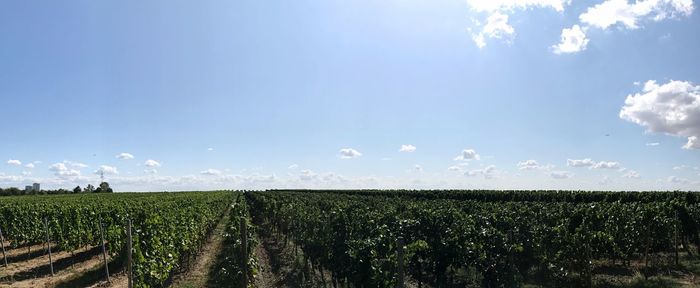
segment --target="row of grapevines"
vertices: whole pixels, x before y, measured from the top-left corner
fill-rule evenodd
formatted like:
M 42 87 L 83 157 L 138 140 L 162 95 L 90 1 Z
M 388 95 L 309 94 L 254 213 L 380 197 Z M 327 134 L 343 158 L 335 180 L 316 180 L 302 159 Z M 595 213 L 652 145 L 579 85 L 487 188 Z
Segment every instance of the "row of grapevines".
M 408 274 L 419 281 L 429 282 L 441 287 L 449 283 L 475 282 L 488 287 L 511 286 L 533 281 L 550 285 L 561 284 L 567 281 L 585 281 L 591 277 L 593 261 L 620 261 L 624 263 L 650 255 L 674 251 L 674 232 L 682 239 L 697 238 L 698 214 L 699 206 L 678 201 L 664 202 L 613 202 L 576 203 L 560 202 L 490 202 L 466 200 L 462 201 L 441 199 L 424 201 L 403 197 L 373 197 L 327 193 L 281 192 L 249 192 L 251 212 L 265 218 L 284 233 L 288 233 L 312 260 L 330 270 L 336 279 L 347 278 L 357 285 L 367 287 L 390 287 L 396 284 L 396 238 L 404 237 L 406 245 L 405 261 Z M 473 271 L 474 276 L 465 276 L 465 271 Z
M 294 190 L 298 192 L 327 193 L 357 195 L 391 197 L 409 197 L 417 199 L 439 199 L 470 200 L 494 202 L 525 201 L 550 202 L 571 202 L 575 203 L 590 202 L 653 202 L 679 200 L 688 203 L 700 203 L 700 193 L 690 192 L 660 192 L 656 191 L 642 192 L 590 191 L 544 190 Z M 269 190 L 273 192 L 283 192 L 286 190 Z
M 137 287 L 161 286 L 182 261 L 184 256 L 200 248 L 207 234 L 215 225 L 228 205 L 232 203 L 236 194 L 231 192 L 188 192 L 184 193 L 133 193 L 93 194 L 23 197 L 6 197 L 0 204 L 0 225 L 6 239 L 10 241 L 13 247 L 25 244 L 36 244 L 45 242 L 44 218 L 48 220 L 50 238 L 61 250 L 72 251 L 80 247 L 98 245 L 100 240 L 99 226 L 102 222 L 109 253 L 119 261 L 125 257 L 125 244 L 127 240 L 126 227 L 127 219 L 132 221 L 132 246 L 134 278 Z
M 245 261 L 247 268 L 247 274 L 248 283 L 253 284 L 259 266 L 254 255 L 254 250 L 258 243 L 256 235 L 256 227 L 251 223 L 245 199 L 240 193 L 239 196 L 232 206 L 226 226 L 225 230 L 223 246 L 220 257 L 215 264 L 213 277 L 210 278 L 212 282 L 210 286 L 223 287 L 239 286 L 243 279 L 243 261 Z M 241 221 L 245 222 L 247 243 L 245 254 L 242 256 L 242 240 Z

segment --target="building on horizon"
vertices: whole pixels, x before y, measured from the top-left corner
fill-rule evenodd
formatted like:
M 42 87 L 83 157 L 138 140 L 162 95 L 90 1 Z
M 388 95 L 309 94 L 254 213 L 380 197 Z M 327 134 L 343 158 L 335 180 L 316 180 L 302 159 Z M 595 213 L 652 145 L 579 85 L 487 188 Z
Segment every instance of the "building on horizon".
M 34 191 L 39 192 L 40 190 L 40 183 L 33 183 L 33 185 L 31 186 Z
M 25 187 L 25 192 L 31 192 L 33 190 L 33 186 L 29 185 L 28 185 L 26 186 Z

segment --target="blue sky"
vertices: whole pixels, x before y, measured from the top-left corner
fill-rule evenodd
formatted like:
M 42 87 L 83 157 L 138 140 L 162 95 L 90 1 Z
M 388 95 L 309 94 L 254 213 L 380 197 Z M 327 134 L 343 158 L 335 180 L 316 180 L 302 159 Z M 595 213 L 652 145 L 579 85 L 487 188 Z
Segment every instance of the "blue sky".
M 135 1 L 3 1 L 0 5 L 0 97 L 4 120 L 0 121 L 0 188 L 40 182 L 47 188 L 69 188 L 99 181 L 99 170 L 117 191 L 144 191 L 231 188 L 449 188 L 646 190 L 700 190 L 700 50 L 700 19 L 691 0 L 643 0 L 567 1 L 563 0 L 493 1 L 467 0 L 445 1 L 330 1 Z

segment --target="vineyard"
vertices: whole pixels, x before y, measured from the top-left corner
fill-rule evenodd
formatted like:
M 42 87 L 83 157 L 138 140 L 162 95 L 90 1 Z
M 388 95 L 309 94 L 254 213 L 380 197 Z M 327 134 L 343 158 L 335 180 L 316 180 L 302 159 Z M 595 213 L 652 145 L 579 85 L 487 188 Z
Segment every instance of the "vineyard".
M 217 226 L 221 229 L 221 245 L 204 284 L 192 285 L 198 287 L 523 287 L 697 287 L 700 281 L 695 279 L 700 269 L 700 194 L 680 192 L 492 191 L 389 191 L 385 190 L 297 191 L 272 190 L 241 192 L 118 193 L 113 194 L 4 197 L 0 203 L 0 221 L 6 265 L 0 261 L 0 287 L 31 287 L 36 279 L 56 277 L 53 270 L 77 272 L 63 282 L 50 282 L 47 287 L 127 287 L 131 281 L 134 287 L 179 287 L 178 276 L 200 268 L 195 261 Z M 82 272 L 67 267 L 96 258 L 96 265 Z M 44 261 L 38 266 L 24 269 L 22 265 L 40 258 Z M 104 280 L 110 272 L 115 275 L 109 284 Z M 53 252 L 58 259 L 50 260 Z
M 63 262 L 75 262 L 77 254 L 90 254 L 92 250 L 99 252 L 101 245 L 105 244 L 105 263 L 109 257 L 108 269 L 125 269 L 126 258 L 130 258 L 132 272 L 130 277 L 134 287 L 159 287 L 166 286 L 173 273 L 187 264 L 195 252 L 200 249 L 207 235 L 230 206 L 236 211 L 242 210 L 242 194 L 227 192 L 184 192 L 180 193 L 126 193 L 114 194 L 7 197 L 0 204 L 0 225 L 5 243 L 10 252 L 27 249 L 25 255 L 9 258 L 18 262 L 35 257 L 30 248 L 37 246 L 44 251 L 48 250 L 69 252 L 71 256 Z M 50 274 L 54 274 L 54 267 L 43 265 L 30 270 L 12 274 L 0 273 L 0 287 L 4 284 L 20 283 L 28 278 L 45 275 L 50 267 Z M 132 253 L 128 253 L 130 244 Z

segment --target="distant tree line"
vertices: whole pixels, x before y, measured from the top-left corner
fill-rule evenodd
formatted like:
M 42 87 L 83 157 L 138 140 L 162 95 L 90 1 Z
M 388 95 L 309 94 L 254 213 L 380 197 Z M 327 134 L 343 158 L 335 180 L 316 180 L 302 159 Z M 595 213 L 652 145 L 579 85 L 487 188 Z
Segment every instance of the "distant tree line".
M 16 187 L 4 188 L 0 188 L 0 196 L 10 196 L 33 195 L 44 195 L 67 194 L 90 193 L 114 193 L 113 189 L 110 187 L 108 182 L 102 182 L 96 189 L 93 185 L 89 184 L 84 188 L 77 186 L 71 190 L 67 190 L 62 188 L 53 190 L 30 190 L 20 189 Z

